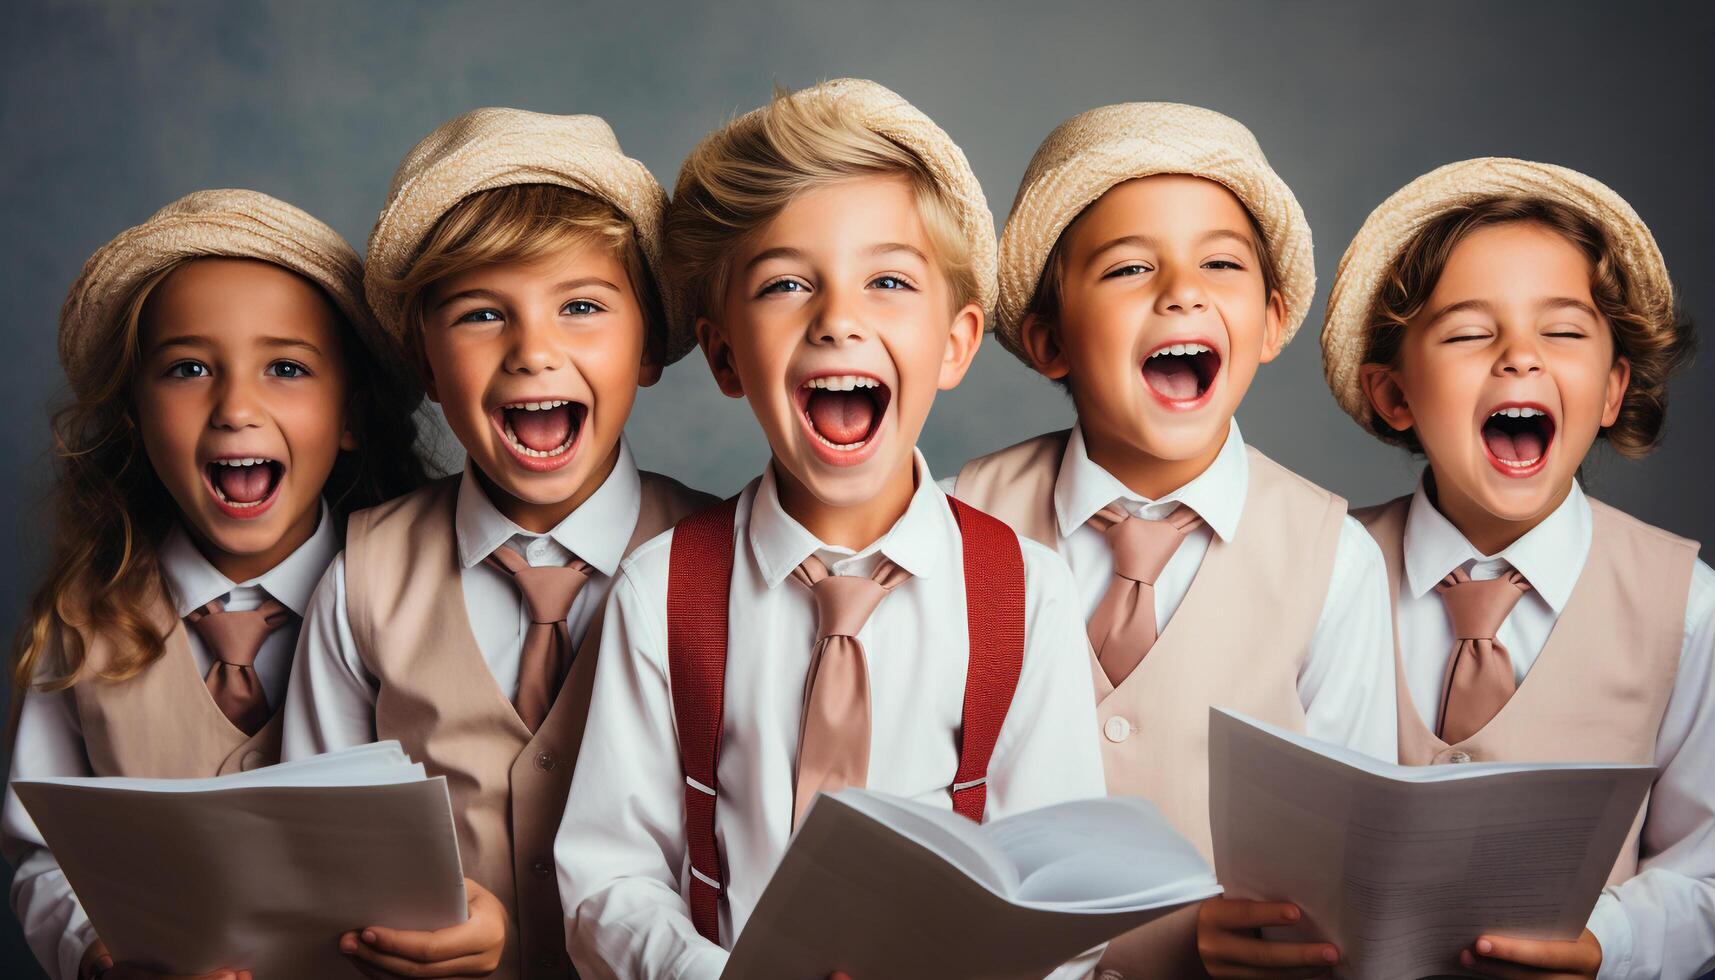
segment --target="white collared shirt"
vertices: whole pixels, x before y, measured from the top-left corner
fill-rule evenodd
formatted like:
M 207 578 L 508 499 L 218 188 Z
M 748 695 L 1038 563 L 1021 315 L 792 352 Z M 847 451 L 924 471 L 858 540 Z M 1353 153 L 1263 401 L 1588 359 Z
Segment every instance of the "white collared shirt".
M 1715 966 L 1715 572 L 1699 560 L 1694 567 L 1687 605 L 1679 670 L 1657 736 L 1655 759 L 1660 771 L 1651 793 L 1641 839 L 1643 857 L 1637 877 L 1604 891 L 1588 923 L 1605 951 L 1599 980 L 1698 976 Z M 1497 631 L 1520 683 L 1534 664 L 1571 595 L 1592 546 L 1592 517 L 1588 500 L 1576 482 L 1560 506 L 1532 530 L 1494 556 L 1483 555 L 1435 508 L 1421 480 L 1409 506 L 1403 542 L 1404 564 L 1397 609 L 1401 655 L 1407 686 L 1420 718 L 1436 719 L 1446 666 L 1454 648 L 1453 631 L 1435 585 L 1460 566 L 1475 580 L 1492 579 L 1515 569 L 1532 584 Z
M 949 809 L 969 650 L 960 535 L 944 494 L 917 456 L 919 483 L 905 513 L 880 540 L 858 552 L 825 545 L 781 509 L 772 468 L 742 493 L 735 516 L 739 546 L 734 557 L 716 835 L 729 885 L 721 911 L 721 947 L 702 939 L 688 917 L 683 795 L 666 646 L 666 599 L 671 533 L 643 545 L 625 562 L 609 602 L 588 727 L 555 851 L 572 955 L 580 971 L 590 977 L 716 978 L 786 848 L 792 830 L 794 763 L 816 617 L 810 593 L 789 575 L 811 553 L 825 560 L 833 574 L 868 575 L 883 555 L 913 575 L 887 595 L 858 634 L 868 659 L 872 713 L 869 788 Z M 1026 632 L 1022 675 L 990 761 L 987 812 L 990 818 L 1105 792 L 1084 631 L 1073 584 L 1063 564 L 1047 549 L 1025 540 Z
M 602 606 L 640 515 L 641 479 L 627 443 L 622 437 L 615 468 L 591 496 L 547 533 L 533 533 L 517 526 L 494 506 L 468 464 L 460 481 L 451 533 L 455 534 L 463 597 L 477 647 L 500 689 L 511 699 L 517 691 L 523 640 L 530 626 L 527 606 L 510 576 L 486 563 L 486 558 L 502 545 L 514 547 L 531 566 L 565 566 L 576 556 L 591 566 L 591 575 L 569 610 L 568 623 L 575 649 Z M 315 593 L 302 634 L 283 727 L 282 758 L 287 761 L 375 741 L 374 707 L 380 684 L 364 665 L 351 630 L 346 601 L 344 552 L 335 560 Z
M 1325 599 L 1297 685 L 1309 735 L 1356 749 L 1389 762 L 1397 760 L 1397 723 L 1391 625 L 1385 564 L 1371 536 L 1349 515 L 1343 521 Z M 1080 426 L 1072 427 L 1052 494 L 1060 554 L 1074 572 L 1085 622 L 1092 616 L 1113 579 L 1112 550 L 1104 534 L 1085 523 L 1102 509 L 1117 502 L 1136 518 L 1163 521 L 1182 503 L 1205 522 L 1185 536 L 1154 583 L 1156 621 L 1164 631 L 1187 594 L 1215 537 L 1230 541 L 1238 531 L 1249 488 L 1249 462 L 1236 419 L 1210 467 L 1183 486 L 1154 500 L 1139 495 L 1089 457 Z M 1246 534 L 1268 534 L 1268 528 L 1246 528 Z
M 288 624 L 268 635 L 253 664 L 270 705 L 279 705 L 284 697 L 299 629 L 315 586 L 339 549 L 339 536 L 325 502 L 314 534 L 282 562 L 253 580 L 234 584 L 204 557 L 185 530 L 175 525 L 163 543 L 158 561 L 180 618 L 217 598 L 232 612 L 252 609 L 271 596 L 296 614 Z M 31 818 L 9 787 L 0 814 L 0 833 L 24 854 L 16 867 L 10 890 L 11 904 L 32 951 L 53 980 L 75 980 L 84 953 L 97 936 Z M 47 692 L 32 690 L 24 694 L 11 764 L 10 780 L 93 775 L 85 749 L 73 690 Z M 186 632 L 199 675 L 207 673 L 214 660 L 194 629 Z

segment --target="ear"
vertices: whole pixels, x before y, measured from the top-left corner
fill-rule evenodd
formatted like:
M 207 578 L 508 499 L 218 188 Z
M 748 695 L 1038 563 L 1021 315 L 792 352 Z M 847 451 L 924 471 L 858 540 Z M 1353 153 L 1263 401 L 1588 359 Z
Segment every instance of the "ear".
M 338 446 L 341 451 L 350 452 L 355 452 L 360 448 L 360 444 L 355 434 L 348 425 L 342 429 L 342 431 Z
M 939 373 L 937 383 L 938 390 L 950 390 L 959 384 L 967 372 L 982 341 L 985 321 L 983 310 L 977 303 L 965 305 L 954 317 Z
M 639 387 L 649 387 L 660 381 L 664 368 L 666 340 L 664 337 L 657 342 L 646 336 L 639 367 L 638 380 Z
M 1028 314 L 1020 324 L 1019 341 L 1033 368 L 1047 378 L 1057 380 L 1064 378 L 1069 374 L 1069 364 L 1060 343 L 1056 326 L 1037 314 Z
M 703 352 L 720 391 L 731 398 L 744 398 L 742 381 L 735 365 L 732 348 L 722 328 L 707 317 L 697 317 L 694 326 L 694 332 L 699 346 Z
M 1601 423 L 1601 427 L 1605 429 L 1615 424 L 1623 404 L 1625 394 L 1629 387 L 1630 373 L 1629 359 L 1623 355 L 1618 355 L 1611 366 L 1605 391 Z
M 1271 290 L 1268 298 L 1265 325 L 1264 343 L 1260 359 L 1260 363 L 1269 363 L 1279 356 L 1285 344 L 1285 319 L 1286 313 L 1283 297 L 1279 289 Z
M 413 349 L 418 375 L 422 380 L 426 396 L 433 403 L 440 404 L 434 373 L 430 364 L 420 332 L 413 345 Z
M 1392 368 L 1382 364 L 1366 363 L 1360 367 L 1360 383 L 1372 408 L 1385 423 L 1396 431 L 1404 432 L 1414 426 L 1414 418 L 1405 393 L 1398 381 Z

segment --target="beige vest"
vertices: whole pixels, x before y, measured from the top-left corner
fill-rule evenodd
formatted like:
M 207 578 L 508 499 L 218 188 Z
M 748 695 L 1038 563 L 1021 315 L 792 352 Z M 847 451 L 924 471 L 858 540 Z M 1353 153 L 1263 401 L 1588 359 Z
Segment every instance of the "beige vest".
M 1305 719 L 1296 684 L 1327 594 L 1347 503 L 1248 448 L 1249 486 L 1238 528 L 1230 542 L 1215 536 L 1187 594 L 1147 657 L 1116 689 L 1091 655 L 1108 791 L 1145 797 L 1158 807 L 1171 824 L 1213 862 L 1208 795 L 1208 715 L 1212 705 L 1231 709 L 1300 732 Z M 954 485 L 958 496 L 1012 524 L 1018 532 L 1056 548 L 1059 540 L 1052 495 L 1069 433 L 1045 435 L 967 464 Z M 1128 977 L 1174 977 L 1203 975 L 1194 944 L 1195 908 L 1172 915 L 1112 942 L 1101 966 Z
M 498 895 L 517 925 L 516 936 L 510 936 L 498 977 L 541 978 L 570 976 L 552 847 L 568 794 L 590 701 L 601 631 L 600 616 L 593 620 L 551 711 L 533 737 L 493 678 L 478 647 L 467 616 L 454 532 L 459 477 L 454 476 L 350 518 L 345 555 L 348 614 L 360 657 L 377 681 L 376 730 L 378 739 L 395 739 L 433 775 L 447 776 L 464 873 Z M 641 472 L 641 510 L 626 553 L 714 499 L 664 477 Z
M 1685 609 L 1699 545 L 1647 525 L 1593 499 L 1591 548 L 1571 595 L 1533 666 L 1503 710 L 1475 735 L 1453 746 L 1439 739 L 1420 718 L 1407 686 L 1395 635 L 1400 761 L 1412 765 L 1473 761 L 1654 763 L 1657 732 L 1674 685 L 1683 644 Z M 1354 513 L 1368 528 L 1384 554 L 1395 604 L 1403 577 L 1405 525 L 1411 498 L 1407 496 Z M 1608 879 L 1611 885 L 1635 876 L 1645 801 Z
M 198 669 L 184 622 L 177 617 L 172 604 L 162 592 L 154 603 L 154 622 L 166 632 L 163 654 L 139 674 L 118 682 L 98 676 L 117 656 L 113 637 L 82 630 L 86 653 L 83 669 L 72 689 L 86 751 L 94 775 L 154 778 L 196 778 L 223 775 L 273 764 L 279 760 L 281 717 L 279 710 L 254 737 L 234 727 L 215 703 Z

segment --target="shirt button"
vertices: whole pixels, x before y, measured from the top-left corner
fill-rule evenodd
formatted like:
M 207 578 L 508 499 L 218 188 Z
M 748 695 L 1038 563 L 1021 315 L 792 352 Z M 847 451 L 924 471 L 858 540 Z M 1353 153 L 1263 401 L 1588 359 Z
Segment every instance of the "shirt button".
M 542 878 L 548 877 L 553 868 L 547 860 L 537 860 L 532 867 L 533 872 L 537 877 Z
M 1131 726 L 1127 719 L 1117 716 L 1109 718 L 1104 725 L 1103 732 L 1106 738 L 1113 743 L 1123 743 L 1131 733 Z
M 539 752 L 535 759 L 535 764 L 538 769 L 545 772 L 553 769 L 557 764 L 557 756 L 552 751 L 546 750 Z
M 263 763 L 263 756 L 260 752 L 252 751 L 245 754 L 241 760 L 240 767 L 243 771 L 251 771 L 262 767 Z
M 1471 762 L 1471 756 L 1467 753 L 1461 750 L 1454 750 L 1448 757 L 1449 763 L 1460 764 Z

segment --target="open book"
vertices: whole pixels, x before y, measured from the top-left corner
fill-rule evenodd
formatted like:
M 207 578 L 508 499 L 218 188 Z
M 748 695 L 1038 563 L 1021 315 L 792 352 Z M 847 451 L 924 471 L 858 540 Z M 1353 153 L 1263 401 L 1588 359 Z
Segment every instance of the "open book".
M 979 825 L 948 811 L 864 790 L 850 789 L 817 798 L 744 928 L 723 977 L 824 978 L 836 968 L 856 976 L 905 980 L 972 976 L 1037 980 L 1079 953 L 1181 906 L 1219 893 L 1213 874 L 1191 844 L 1170 828 L 1152 805 L 1134 798 L 1089 799 L 1052 806 Z
M 1616 764 L 1477 763 L 1415 767 L 1397 765 L 1221 710 L 1210 710 L 1211 823 L 1218 875 L 1232 897 L 1292 901 L 1301 906 L 1306 918 L 1292 930 L 1270 930 L 1283 939 L 1324 939 L 1340 947 L 1343 962 L 1333 975 L 1354 980 L 1409 980 L 1430 975 L 1469 975 L 1458 966 L 1459 952 L 1484 932 L 1556 941 L 1578 938 L 1654 778 L 1654 767 Z
M 99 935 L 115 958 L 172 973 L 196 974 L 223 967 L 253 970 L 257 977 L 361 977 L 336 950 L 340 932 L 369 925 L 428 930 L 460 922 L 466 913 L 463 879 L 445 777 L 426 778 L 423 767 L 410 761 L 396 742 L 383 742 L 239 774 L 205 779 L 59 778 L 15 782 L 14 788 L 64 871 Z

